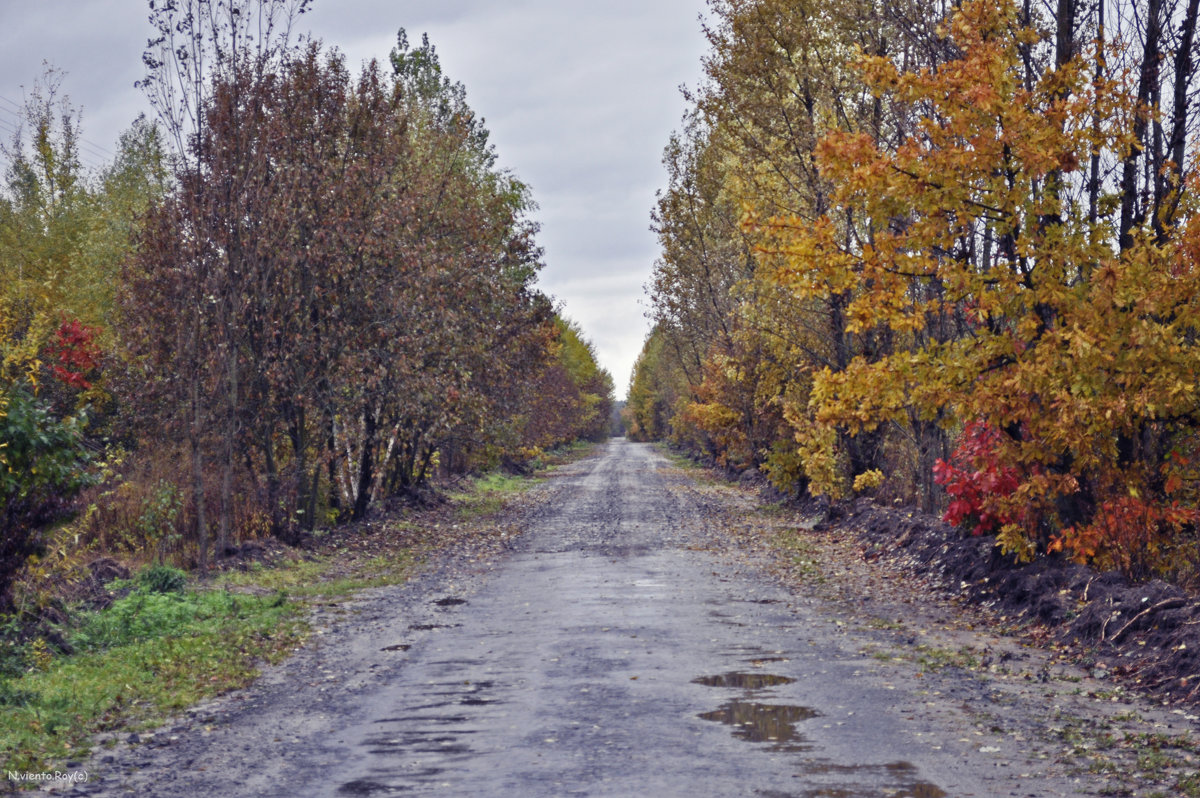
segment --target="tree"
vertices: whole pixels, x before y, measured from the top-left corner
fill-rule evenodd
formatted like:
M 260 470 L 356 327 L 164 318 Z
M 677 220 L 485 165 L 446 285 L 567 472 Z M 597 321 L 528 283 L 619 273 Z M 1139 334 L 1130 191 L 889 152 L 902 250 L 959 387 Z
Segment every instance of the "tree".
M 187 154 L 190 171 L 177 173 L 176 188 L 152 213 L 131 268 L 125 299 L 130 341 L 142 341 L 149 382 L 188 403 L 168 402 L 164 423 L 186 431 L 194 461 L 222 463 L 221 496 L 235 479 L 247 482 L 252 500 L 241 516 L 264 518 L 277 535 L 315 526 L 320 515 L 360 519 L 378 498 L 420 488 L 436 466 L 467 469 L 519 444 L 524 386 L 543 364 L 551 303 L 532 287 L 540 262 L 527 187 L 496 167 L 486 130 L 470 111 L 461 85 L 444 78 L 431 44 L 410 52 L 402 32 L 390 76 L 373 62 L 352 79 L 341 55 L 315 44 L 274 54 L 268 70 L 253 58 L 216 73 L 206 91 L 202 128 Z M 207 486 L 193 479 L 196 513 L 202 509 Z M 185 405 L 188 417 L 170 419 L 170 407 Z M 223 500 L 221 516 L 237 521 Z
M 171 146 L 176 180 L 187 187 L 203 180 L 202 163 L 208 158 L 237 163 L 246 179 L 260 177 L 264 162 L 254 160 L 245 140 L 228 142 L 230 149 L 217 152 L 208 149 L 210 123 L 221 86 L 236 93 L 223 101 L 237 107 L 240 87 L 258 87 L 268 80 L 272 69 L 290 52 L 292 23 L 309 8 L 310 0 L 150 0 L 150 22 L 157 32 L 142 57 L 148 74 L 140 84 L 157 113 Z M 209 424 L 218 421 L 223 426 L 218 541 L 222 547 L 228 539 L 232 512 L 232 485 L 238 428 L 238 397 L 241 378 L 237 342 L 233 340 L 238 297 L 224 289 L 242 267 L 242 240 L 235 234 L 231 248 L 214 248 L 202 234 L 203 223 L 214 221 L 209 209 L 187 202 L 178 207 L 179 219 L 193 228 L 192 235 L 171 239 L 174 260 L 187 262 L 192 295 L 177 308 L 186 334 L 182 351 L 185 395 L 177 396 L 189 410 L 188 435 L 200 570 L 206 570 L 209 537 L 204 482 L 206 467 L 203 441 Z M 242 219 L 241 193 L 228 184 L 217 219 Z M 224 353 L 221 380 L 205 380 L 207 358 L 215 350 Z M 251 137 L 256 129 L 252 124 L 243 129 Z M 198 195 L 184 190 L 184 198 Z M 224 341 L 212 334 L 218 329 Z
M 912 111 L 871 96 L 860 76 L 845 65 L 854 52 L 895 53 L 909 63 L 937 63 L 946 57 L 946 46 L 931 34 L 934 22 L 930 10 L 918 4 L 796 3 L 773 0 L 722 0 L 711 3 L 713 23 L 705 29 L 711 48 L 704 60 L 707 81 L 686 96 L 695 106 L 681 133 L 673 137 L 664 159 L 672 179 L 653 216 L 663 249 L 651 288 L 655 318 L 681 360 L 693 402 L 689 411 L 675 416 L 675 424 L 691 427 L 686 435 L 711 456 L 736 467 L 764 466 L 782 490 L 800 490 L 811 481 L 813 490 L 840 495 L 849 490 L 852 475 L 879 471 L 885 457 L 893 457 L 895 474 L 910 472 L 902 463 L 940 450 L 941 431 L 928 425 L 851 435 L 846 427 L 818 422 L 809 411 L 809 374 L 825 366 L 840 369 L 862 352 L 887 352 L 891 340 L 849 329 L 845 309 L 850 297 L 837 289 L 797 299 L 773 280 L 754 255 L 759 230 L 740 225 L 743 209 L 815 220 L 827 211 L 832 187 L 813 156 L 823 134 L 835 124 L 888 137 L 904 136 Z M 932 485 L 896 477 L 891 490 L 911 497 Z M 853 217 L 837 219 L 841 227 L 853 225 Z
M 90 456 L 83 444 L 82 430 L 87 420 L 83 410 L 62 417 L 37 396 L 43 374 L 54 375 L 51 380 L 78 373 L 58 370 L 43 362 L 43 342 L 53 336 L 45 331 L 45 316 L 30 315 L 25 304 L 8 296 L 0 299 L 0 614 L 13 611 L 11 585 L 29 557 L 41 548 L 40 530 L 63 517 L 70 509 L 70 499 L 91 480 L 85 468 Z
M 672 420 L 688 401 L 690 393 L 687 380 L 676 357 L 663 353 L 668 344 L 665 334 L 657 324 L 650 332 L 634 365 L 625 411 L 628 438 L 637 441 L 674 440 L 681 444 L 682 429 L 675 435 Z
M 0 213 L 0 274 L 4 278 L 3 295 L 19 302 L 35 313 L 61 312 L 74 317 L 90 315 L 94 308 L 85 307 L 76 294 L 78 282 L 67 278 L 80 259 L 90 222 L 91 200 L 87 177 L 78 158 L 80 114 L 61 93 L 61 74 L 49 68 L 26 99 L 22 122 L 10 141 L 0 149 L 8 162 Z
M 63 516 L 69 509 L 69 499 L 90 481 L 85 467 L 90 457 L 81 444 L 84 415 L 58 418 L 24 386 L 9 384 L 0 389 L 0 544 L 0 614 L 13 611 L 11 589 L 13 581 L 28 559 L 41 549 L 40 530 Z
M 882 97 L 924 111 L 915 133 L 896 148 L 866 133 L 832 132 L 818 148 L 818 165 L 836 186 L 829 214 L 817 221 L 779 217 L 761 224 L 773 241 L 762 253 L 780 282 L 802 297 L 839 287 L 851 297 L 845 309 L 852 330 L 891 336 L 895 348 L 884 356 L 857 357 L 843 368 L 817 373 L 812 392 L 818 418 L 864 432 L 916 412 L 925 420 L 984 429 L 971 466 L 1016 475 L 1012 488 L 979 497 L 975 511 L 1000 520 L 1000 544 L 1025 556 L 1062 544 L 1084 557 L 1108 554 L 1107 562 L 1127 565 L 1126 541 L 1096 539 L 1129 495 L 1161 508 L 1140 514 L 1148 538 L 1180 531 L 1192 521 L 1193 496 L 1184 475 L 1193 457 L 1197 402 L 1188 369 L 1196 326 L 1194 222 L 1165 229 L 1166 240 L 1149 221 L 1130 234 L 1119 219 L 1120 195 L 1100 195 L 1098 219 L 1089 219 L 1078 167 L 1092 151 L 1113 163 L 1136 144 L 1142 114 L 1133 92 L 1116 78 L 1097 78 L 1090 66 L 1100 54 L 1085 50 L 1028 78 L 1029 49 L 1052 45 L 1022 21 L 1016 4 L 964 3 L 947 25 L 960 56 L 934 70 L 904 70 L 887 58 L 864 58 L 864 76 Z M 859 220 L 850 235 L 830 217 L 851 213 Z
M 138 213 L 162 188 L 154 128 L 139 123 L 123 137 L 117 162 L 98 173 L 88 173 L 79 161 L 80 115 L 61 93 L 62 74 L 49 68 L 28 96 L 19 126 L 9 143 L 0 146 L 8 165 L 0 192 L 0 584 L 0 612 L 11 610 L 11 583 L 30 555 L 40 550 L 41 530 L 68 514 L 73 495 L 91 480 L 87 463 L 104 445 L 114 404 L 108 389 L 108 367 L 116 344 L 112 330 L 120 265 L 130 245 Z

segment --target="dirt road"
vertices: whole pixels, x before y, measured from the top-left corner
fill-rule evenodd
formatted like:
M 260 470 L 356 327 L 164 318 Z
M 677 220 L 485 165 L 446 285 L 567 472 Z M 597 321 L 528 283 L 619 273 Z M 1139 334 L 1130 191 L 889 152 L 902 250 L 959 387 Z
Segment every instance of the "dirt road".
M 154 735 L 97 755 L 83 792 L 107 795 L 340 796 L 432 794 L 474 796 L 937 796 L 1044 796 L 1076 794 L 1088 785 L 1033 759 L 1031 750 L 979 733 L 962 696 L 930 693 L 917 674 L 896 672 L 868 653 L 874 638 L 848 623 L 841 608 L 789 591 L 747 564 L 718 551 L 721 530 L 685 477 L 649 446 L 616 440 L 595 456 L 564 468 L 546 485 L 505 554 L 488 563 L 461 554 L 408 585 L 371 592 L 339 608 L 328 608 L 318 640 L 244 692 L 211 702 Z

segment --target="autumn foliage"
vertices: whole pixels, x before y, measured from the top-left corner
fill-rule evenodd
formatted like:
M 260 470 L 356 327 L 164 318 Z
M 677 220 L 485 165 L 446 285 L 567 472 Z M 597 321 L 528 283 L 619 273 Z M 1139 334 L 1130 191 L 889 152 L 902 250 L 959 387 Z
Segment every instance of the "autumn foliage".
M 975 421 L 968 424 L 963 431 L 951 461 L 937 460 L 932 472 L 936 483 L 944 486 L 949 499 L 944 518 L 949 523 L 970 528 L 974 535 L 995 533 L 1012 520 L 1006 516 L 999 515 L 989 508 L 993 499 L 1003 499 L 1012 495 L 1019 485 L 1019 474 L 1015 468 L 1001 465 L 996 449 L 1003 444 L 1002 433 L 982 422 Z
M 402 31 L 386 72 L 374 61 L 352 77 L 340 55 L 311 44 L 300 50 L 283 49 L 269 60 L 236 60 L 215 76 L 201 105 L 203 124 L 188 146 L 178 188 L 152 209 L 127 270 L 123 302 L 130 346 L 156 398 L 147 409 L 190 452 L 192 507 L 201 530 L 214 515 L 218 551 L 239 525 L 260 524 L 284 537 L 336 520 L 363 518 L 376 501 L 421 490 L 433 475 L 527 460 L 542 448 L 591 434 L 587 419 L 606 408 L 612 391 L 578 332 L 556 320 L 550 301 L 532 285 L 541 265 L 528 188 L 497 166 L 486 130 L 466 103 L 464 87 L 444 77 L 433 45 L 411 46 Z M 557 392 L 586 392 L 589 399 L 551 407 L 531 387 L 565 370 Z M 235 518 L 234 494 L 261 497 L 241 519 Z M 206 475 L 221 474 L 213 491 Z
M 69 386 L 81 389 L 91 388 L 93 383 L 89 378 L 93 378 L 100 364 L 101 352 L 97 339 L 99 332 L 97 328 L 85 325 L 72 318 L 61 323 L 48 347 L 48 351 L 53 363 L 50 369 L 55 378 Z
M 11 609 L 11 581 L 58 535 L 75 546 L 204 567 L 250 537 L 271 534 L 290 540 L 317 528 L 362 518 L 396 496 L 424 497 L 436 478 L 499 466 L 522 469 L 550 447 L 607 436 L 613 383 L 580 330 L 535 285 L 542 263 L 530 189 L 497 163 L 487 130 L 466 101 L 466 88 L 444 76 L 435 48 L 426 39 L 414 46 L 402 30 L 389 58 L 352 73 L 338 51 L 290 35 L 295 18 L 309 3 L 280 0 L 199 0 L 191 4 L 150 4 L 157 35 L 147 48 L 145 89 L 159 119 L 135 121 L 111 166 L 89 174 L 78 160 L 79 115 L 57 96 L 55 79 L 30 99 L 25 126 L 3 150 L 8 166 L 0 207 L 0 613 Z
M 1001 548 L 1025 558 L 1057 551 L 1136 574 L 1193 573 L 1180 556 L 1196 533 L 1197 303 L 1200 224 L 1195 215 L 1195 154 L 1190 101 L 1195 14 L 1158 2 L 1140 42 L 1112 41 L 1103 13 L 1062 2 L 1042 16 L 1017 3 L 964 3 L 944 18 L 927 15 L 920 30 L 865 3 L 832 4 L 823 20 L 798 19 L 783 2 L 715 2 L 719 25 L 711 30 L 710 84 L 695 96 L 704 125 L 688 122 L 697 154 L 659 207 L 715 240 L 751 248 L 754 268 L 726 260 L 725 311 L 713 302 L 704 327 L 673 309 L 702 307 L 703 292 L 674 275 L 686 270 L 693 281 L 719 273 L 714 265 L 680 253 L 681 236 L 664 223 L 664 258 L 654 287 L 661 329 L 699 354 L 694 367 L 681 359 L 691 400 L 673 418 L 673 436 L 683 441 L 695 429 L 723 457 L 765 467 L 783 444 L 812 492 L 843 497 L 862 490 L 944 511 L 947 520 L 977 534 L 995 534 Z M 779 409 L 788 426 L 747 458 L 743 441 L 725 434 L 734 416 L 711 413 L 715 389 L 726 407 L 772 362 L 784 365 L 765 406 Z M 730 338 L 709 332 L 749 328 L 758 341 L 752 367 L 727 368 Z M 743 209 L 740 227 L 716 224 L 716 207 Z M 699 164 L 720 189 L 704 193 L 694 178 Z M 850 70 L 838 72 L 837 36 Z M 764 420 L 775 410 L 743 411 Z M 731 375 L 719 390 L 713 372 Z M 784 304 L 762 286 L 785 293 Z

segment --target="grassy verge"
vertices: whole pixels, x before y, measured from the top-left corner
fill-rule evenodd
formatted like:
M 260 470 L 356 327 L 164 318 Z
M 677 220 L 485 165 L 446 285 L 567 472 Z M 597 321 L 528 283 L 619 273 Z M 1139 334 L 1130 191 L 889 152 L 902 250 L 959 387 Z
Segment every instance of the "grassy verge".
M 826 576 L 821 566 L 820 553 L 807 536 L 795 528 L 785 527 L 774 534 L 774 546 L 786 553 L 786 558 L 793 576 L 806 583 L 815 582 L 819 584 L 826 582 Z
M 703 473 L 711 477 L 711 468 L 700 463 L 688 456 L 663 444 L 658 444 L 657 447 L 660 453 L 664 455 L 671 464 L 675 467 L 688 472 L 693 476 Z
M 728 487 L 733 484 L 730 479 L 717 471 L 714 467 L 700 463 L 685 454 L 662 443 L 657 443 L 656 448 L 667 459 L 674 468 L 686 473 L 695 484 L 706 487 Z
M 477 477 L 470 478 L 457 490 L 448 494 L 455 507 L 456 515 L 460 520 L 471 520 L 497 513 L 513 494 L 520 492 L 534 484 L 534 479 L 496 471 Z
M 524 491 L 541 481 L 543 475 L 558 466 L 581 459 L 596 450 L 598 444 L 586 442 L 576 442 L 541 454 L 529 464 L 530 473 L 526 475 L 516 475 L 502 471 L 494 471 L 468 478 L 458 489 L 447 494 L 456 509 L 459 520 L 470 520 L 493 515 L 501 509 L 511 496 Z
M 398 531 L 395 524 L 374 535 L 375 540 L 354 540 L 330 545 L 326 551 L 318 555 L 288 559 L 269 567 L 254 562 L 246 570 L 226 572 L 214 580 L 214 585 L 227 590 L 252 593 L 275 592 L 296 600 L 337 598 L 368 588 L 402 583 L 422 556 L 422 546 L 413 542 L 414 538 L 404 537 L 394 540 L 386 539 Z
M 242 686 L 255 677 L 260 661 L 277 661 L 303 640 L 305 632 L 299 605 L 280 594 L 260 596 L 242 595 L 223 590 L 157 592 L 140 585 L 105 611 L 81 613 L 67 638 L 75 652 L 70 656 L 53 656 L 44 644 L 30 646 L 28 671 L 0 680 L 0 756 L 6 771 L 39 771 L 86 754 L 92 734 L 112 729 L 140 729 L 159 723 L 165 716 L 209 696 Z
M 263 662 L 279 662 L 308 637 L 307 604 L 335 599 L 365 588 L 403 582 L 448 526 L 461 536 L 485 527 L 511 497 L 538 482 L 537 474 L 590 453 L 594 447 L 585 444 L 543 455 L 532 478 L 493 473 L 465 480 L 449 497 L 449 506 L 345 530 L 332 530 L 318 539 L 316 552 L 291 552 L 268 566 L 258 562 L 214 576 L 206 585 L 186 587 L 186 576 L 171 569 L 147 569 L 140 579 L 112 585 L 123 596 L 103 611 L 75 611 L 63 634 L 73 653 L 59 654 L 42 640 L 0 648 L 0 765 L 5 771 L 38 772 L 56 769 L 87 756 L 94 735 L 114 731 L 136 731 L 157 726 L 170 716 L 200 700 L 249 685 Z

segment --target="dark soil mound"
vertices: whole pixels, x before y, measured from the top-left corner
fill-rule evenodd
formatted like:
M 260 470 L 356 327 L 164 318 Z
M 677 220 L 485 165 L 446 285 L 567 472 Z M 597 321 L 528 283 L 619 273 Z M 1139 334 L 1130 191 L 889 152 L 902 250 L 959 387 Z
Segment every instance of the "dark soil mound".
M 908 570 L 936 578 L 943 589 L 993 609 L 1009 617 L 1030 621 L 1059 643 L 1084 646 L 1086 658 L 1094 660 L 1094 667 L 1140 690 L 1172 703 L 1200 704 L 1200 599 L 1180 588 L 1161 581 L 1134 583 L 1118 573 L 1101 573 L 1058 556 L 1043 557 L 1025 565 L 999 551 L 991 537 L 969 537 L 932 516 L 906 510 L 881 507 L 866 499 L 832 508 L 818 529 L 852 530 L 860 536 L 867 560 L 886 559 Z
M 130 579 L 131 573 L 125 565 L 112 557 L 101 557 L 87 563 L 85 576 L 74 583 L 64 587 L 62 599 L 67 602 L 78 604 L 88 609 L 97 610 L 106 608 L 118 597 L 124 594 L 119 591 L 110 591 L 108 587 L 112 581 Z M 65 620 L 65 616 L 60 621 Z

